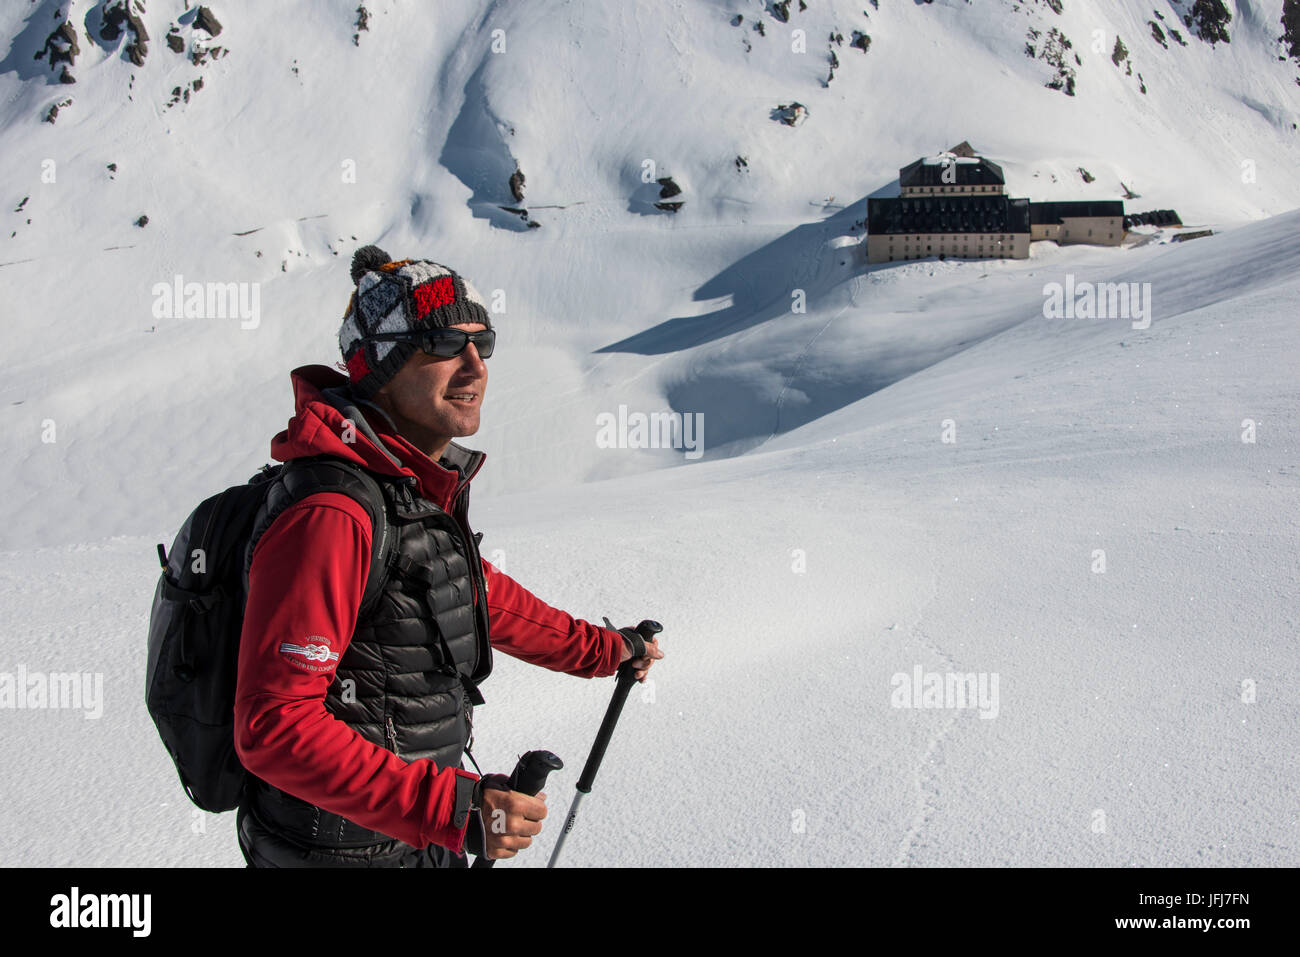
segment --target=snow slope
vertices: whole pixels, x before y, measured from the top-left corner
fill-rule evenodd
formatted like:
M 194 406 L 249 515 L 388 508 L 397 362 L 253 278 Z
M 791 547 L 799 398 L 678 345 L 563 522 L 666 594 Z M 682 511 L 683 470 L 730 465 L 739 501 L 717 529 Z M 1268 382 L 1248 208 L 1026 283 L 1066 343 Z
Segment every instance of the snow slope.
M 1297 215 L 1295 67 L 1276 61 L 1281 3 L 1239 2 L 1232 44 L 1160 48 L 1147 35 L 1147 3 L 984 4 L 814 3 L 783 26 L 760 3 L 411 4 L 388 0 L 353 46 L 351 2 L 217 7 L 229 55 L 196 67 L 160 42 L 180 5 L 149 4 L 152 49 L 143 69 L 90 42 L 67 89 L 26 63 L 66 3 L 4 9 L 0 36 L 16 39 L 0 66 L 0 133 L 9 198 L 0 224 L 6 500 L 0 530 L 0 668 L 103 673 L 104 715 L 2 710 L 0 863 L 241 865 L 231 817 L 192 815 L 143 709 L 143 643 L 160 542 L 201 498 L 253 472 L 291 411 L 288 369 L 337 359 L 336 328 L 348 298 L 347 257 L 363 241 L 448 262 L 505 305 L 482 431 L 467 442 L 489 454 L 473 506 L 486 555 L 544 598 L 585 618 L 661 619 L 667 653 L 650 694 L 634 698 L 566 855 L 568 864 L 1296 864 L 1296 763 Z M 889 190 L 899 165 L 964 139 L 1006 167 L 1012 194 L 1043 198 L 1116 198 L 1120 179 L 1142 195 L 1128 209 L 1171 207 L 1219 236 L 1124 249 L 1036 246 L 1031 260 L 863 266 L 851 255 L 868 194 Z M 548 746 L 570 764 L 550 789 L 555 814 L 564 808 L 610 689 L 500 659 L 476 722 L 481 763 L 506 770 L 521 750 Z M 598 448 L 595 417 L 619 407 L 704 414 L 706 454 Z M 1044 319 L 1044 286 L 1065 278 L 1151 283 L 1154 321 Z M 158 318 L 152 290 L 174 278 L 260 284 L 261 320 Z M 893 675 L 922 671 L 998 675 L 997 718 L 959 709 L 893 708 Z M 1042 86 L 1051 70 L 1021 51 L 1028 28 L 1062 28 L 1080 54 L 1075 98 Z M 675 217 L 646 210 L 645 160 L 683 185 L 686 206 Z M 515 161 L 525 172 L 533 231 L 500 210 Z M 824 88 L 828 34 L 869 31 L 870 52 L 839 46 L 836 78 Z M 795 130 L 769 119 L 771 108 L 798 99 L 811 115 Z M 1149 90 L 1109 62 L 1118 30 Z M 171 88 L 203 76 L 190 100 L 167 108 Z M 622 810 L 650 796 L 654 812 L 631 824 Z M 47 103 L 73 96 L 53 126 L 39 121 Z M 790 52 L 792 27 L 806 28 L 808 54 Z M 543 863 L 548 832 L 518 865 Z

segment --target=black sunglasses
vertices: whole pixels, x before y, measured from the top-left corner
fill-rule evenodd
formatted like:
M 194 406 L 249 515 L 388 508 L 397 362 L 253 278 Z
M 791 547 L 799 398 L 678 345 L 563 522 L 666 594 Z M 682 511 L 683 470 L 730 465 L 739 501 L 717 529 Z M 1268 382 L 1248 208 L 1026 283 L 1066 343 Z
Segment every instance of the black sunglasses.
M 417 332 L 383 333 L 364 337 L 368 341 L 382 341 L 405 342 L 416 344 L 428 355 L 440 358 L 449 358 L 461 355 L 472 341 L 479 357 L 485 359 L 490 357 L 494 350 L 496 335 L 495 330 L 488 329 L 471 333 L 463 330 L 449 328 Z

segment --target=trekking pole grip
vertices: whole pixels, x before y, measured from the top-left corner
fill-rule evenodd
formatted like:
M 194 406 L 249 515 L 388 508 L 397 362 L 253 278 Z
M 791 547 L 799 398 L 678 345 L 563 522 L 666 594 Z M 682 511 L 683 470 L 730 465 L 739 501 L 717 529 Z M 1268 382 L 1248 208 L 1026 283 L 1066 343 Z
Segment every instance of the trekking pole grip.
M 524 793 L 533 796 L 537 795 L 545 786 L 549 773 L 563 768 L 563 763 L 560 758 L 550 751 L 542 750 L 536 750 L 525 753 L 519 760 L 510 778 L 510 790 Z
M 509 791 L 516 791 L 535 796 L 543 789 L 550 771 L 559 770 L 564 766 L 562 760 L 550 751 L 542 750 L 533 750 L 520 757 L 508 780 L 507 787 Z M 479 855 L 471 866 L 476 869 L 484 869 L 493 867 L 497 860 Z
M 647 619 L 641 621 L 634 630 L 638 633 L 647 645 L 654 640 L 654 636 L 663 631 L 663 626 L 657 621 Z M 617 679 L 620 685 L 629 685 L 635 681 L 633 662 L 638 658 L 634 656 L 621 664 L 618 672 Z M 607 626 L 610 623 L 606 617 Z

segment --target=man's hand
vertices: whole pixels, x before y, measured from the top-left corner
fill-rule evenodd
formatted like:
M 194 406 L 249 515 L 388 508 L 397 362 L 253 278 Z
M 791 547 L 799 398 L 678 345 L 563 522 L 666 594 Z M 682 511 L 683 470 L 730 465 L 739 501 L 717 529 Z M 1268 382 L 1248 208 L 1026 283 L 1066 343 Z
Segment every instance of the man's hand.
M 664 652 L 658 647 L 657 638 L 644 642 L 645 652 L 644 656 L 636 658 L 633 663 L 635 679 L 640 682 L 644 681 L 654 661 L 664 657 Z M 634 629 L 621 629 L 620 632 L 625 638 L 620 664 L 629 660 L 633 656 L 629 643 L 633 640 L 627 633 L 636 634 Z
M 513 857 L 521 850 L 530 846 L 532 837 L 539 833 L 542 826 L 540 822 L 546 817 L 545 792 L 534 797 L 521 792 L 485 786 L 482 791 L 481 813 L 486 843 L 486 857 L 495 860 Z

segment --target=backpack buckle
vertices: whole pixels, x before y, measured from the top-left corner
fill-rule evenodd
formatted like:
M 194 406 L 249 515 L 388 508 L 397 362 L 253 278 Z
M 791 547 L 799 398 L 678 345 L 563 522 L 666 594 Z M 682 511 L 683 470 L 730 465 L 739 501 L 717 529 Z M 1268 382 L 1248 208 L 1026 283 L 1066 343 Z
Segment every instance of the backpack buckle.
M 201 615 L 207 613 L 225 597 L 223 588 L 219 585 L 210 592 L 202 594 L 190 599 L 189 604 L 194 612 Z

